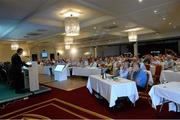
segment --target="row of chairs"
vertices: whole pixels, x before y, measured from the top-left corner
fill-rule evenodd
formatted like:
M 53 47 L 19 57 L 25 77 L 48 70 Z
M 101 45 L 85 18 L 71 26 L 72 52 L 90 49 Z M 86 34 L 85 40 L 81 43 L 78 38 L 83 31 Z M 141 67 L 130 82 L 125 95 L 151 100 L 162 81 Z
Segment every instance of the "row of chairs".
M 149 94 L 148 94 L 150 90 L 151 86 L 148 85 L 148 81 L 147 80 L 146 86 L 144 90 L 145 91 L 139 91 L 138 94 L 139 92 L 139 97 L 142 99 L 144 99 L 150 103 L 151 105 L 151 100 Z M 156 65 L 155 68 L 155 76 L 154 74 L 153 79 L 154 85 L 161 83 L 160 82 L 160 80 L 159 80 L 162 69 L 162 66 L 160 65 Z M 146 69 L 149 70 L 150 70 L 150 65 L 149 64 L 145 64 Z M 147 78 L 149 78 L 149 74 L 147 72 Z
M 162 69 L 162 66 L 160 65 L 156 65 L 155 68 L 155 74 L 153 76 L 154 84 L 159 84 L 161 82 L 159 80 Z M 149 70 L 150 70 L 150 65 L 149 64 L 145 64 L 146 69 Z
M 9 75 L 10 77 L 10 68 L 11 64 L 9 63 L 3 63 L 5 64 L 1 64 L 0 67 L 0 82 L 4 84 L 6 84 L 10 86 L 11 86 L 11 81 Z

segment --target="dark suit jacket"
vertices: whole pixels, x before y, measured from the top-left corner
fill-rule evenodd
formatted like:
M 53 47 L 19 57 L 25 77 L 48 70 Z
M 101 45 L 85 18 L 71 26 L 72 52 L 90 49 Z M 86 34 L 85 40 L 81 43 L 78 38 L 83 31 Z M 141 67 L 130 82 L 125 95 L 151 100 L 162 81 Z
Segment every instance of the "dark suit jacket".
M 28 66 L 30 65 L 28 65 L 23 62 L 22 61 L 20 57 L 16 52 L 11 58 L 11 64 L 12 62 L 11 69 L 12 73 L 21 73 L 22 71 L 22 66 L 30 67 Z

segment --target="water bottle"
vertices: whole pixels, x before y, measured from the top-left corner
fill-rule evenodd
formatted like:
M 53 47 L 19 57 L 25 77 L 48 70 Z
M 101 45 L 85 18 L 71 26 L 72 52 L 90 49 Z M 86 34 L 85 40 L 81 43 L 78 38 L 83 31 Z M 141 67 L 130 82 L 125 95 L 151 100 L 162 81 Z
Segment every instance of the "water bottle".
M 177 72 L 177 68 L 175 64 L 174 69 L 174 71 Z
M 106 79 L 107 77 L 105 72 L 103 75 L 103 79 Z

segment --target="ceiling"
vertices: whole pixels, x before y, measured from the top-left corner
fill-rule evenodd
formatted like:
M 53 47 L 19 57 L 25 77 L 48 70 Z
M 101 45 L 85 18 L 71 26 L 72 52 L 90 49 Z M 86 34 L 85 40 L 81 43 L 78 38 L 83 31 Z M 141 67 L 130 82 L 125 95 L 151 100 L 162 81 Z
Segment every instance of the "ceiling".
M 124 31 L 131 28 L 141 27 L 141 30 L 137 31 L 138 35 L 138 40 L 141 41 L 159 38 L 171 37 L 175 37 L 180 36 L 180 0 L 143 0 L 143 2 L 139 2 L 138 0 L 0 0 L 0 40 L 5 41 L 26 41 L 31 44 L 35 45 L 39 44 L 46 45 L 50 44 L 56 46 L 56 47 L 64 45 L 64 19 L 60 12 L 65 9 L 77 9 L 81 11 L 79 18 L 81 29 L 80 35 L 74 38 L 74 45 L 81 47 L 100 45 L 107 44 L 121 43 L 128 42 L 128 33 Z

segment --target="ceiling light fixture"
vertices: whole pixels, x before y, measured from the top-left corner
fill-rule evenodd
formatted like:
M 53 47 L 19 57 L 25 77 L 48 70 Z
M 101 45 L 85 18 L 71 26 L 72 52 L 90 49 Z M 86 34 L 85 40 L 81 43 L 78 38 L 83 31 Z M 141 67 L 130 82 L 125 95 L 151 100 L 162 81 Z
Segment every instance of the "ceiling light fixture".
M 154 33 L 157 35 L 159 35 L 159 32 Z
M 11 50 L 17 50 L 19 48 L 19 44 L 15 43 L 12 43 L 11 46 Z
M 129 32 L 128 35 L 129 42 L 136 42 L 137 40 L 137 33 L 135 32 Z
M 65 23 L 65 28 L 66 36 L 78 36 L 80 31 L 80 27 L 78 17 L 80 14 L 79 12 L 75 11 L 74 11 L 71 9 L 69 10 L 64 13 L 65 18 L 65 22 L 64 25 Z
M 170 23 L 169 21 L 169 25 L 172 25 L 171 21 Z
M 64 51 L 62 50 L 58 50 L 57 53 L 60 53 L 58 54 L 63 55 Z
M 132 32 L 139 31 L 145 29 L 142 27 L 135 27 L 137 28 L 133 28 L 125 30 L 123 31 L 125 32 Z
M 116 22 L 113 22 L 113 25 L 116 25 Z
M 142 0 L 138 0 L 140 3 L 144 1 Z
M 68 50 L 70 49 L 70 44 L 65 44 L 65 49 Z
M 66 17 L 65 20 L 65 28 L 66 36 L 78 36 L 79 35 L 80 27 L 78 18 L 76 17 L 70 16 L 72 17 Z
M 74 55 L 78 54 L 77 53 L 77 49 L 76 48 L 72 48 L 71 50 L 71 54 Z
M 65 44 L 73 44 L 73 38 L 71 37 L 65 36 L 64 40 Z
M 174 29 L 176 29 L 176 26 L 173 26 Z

